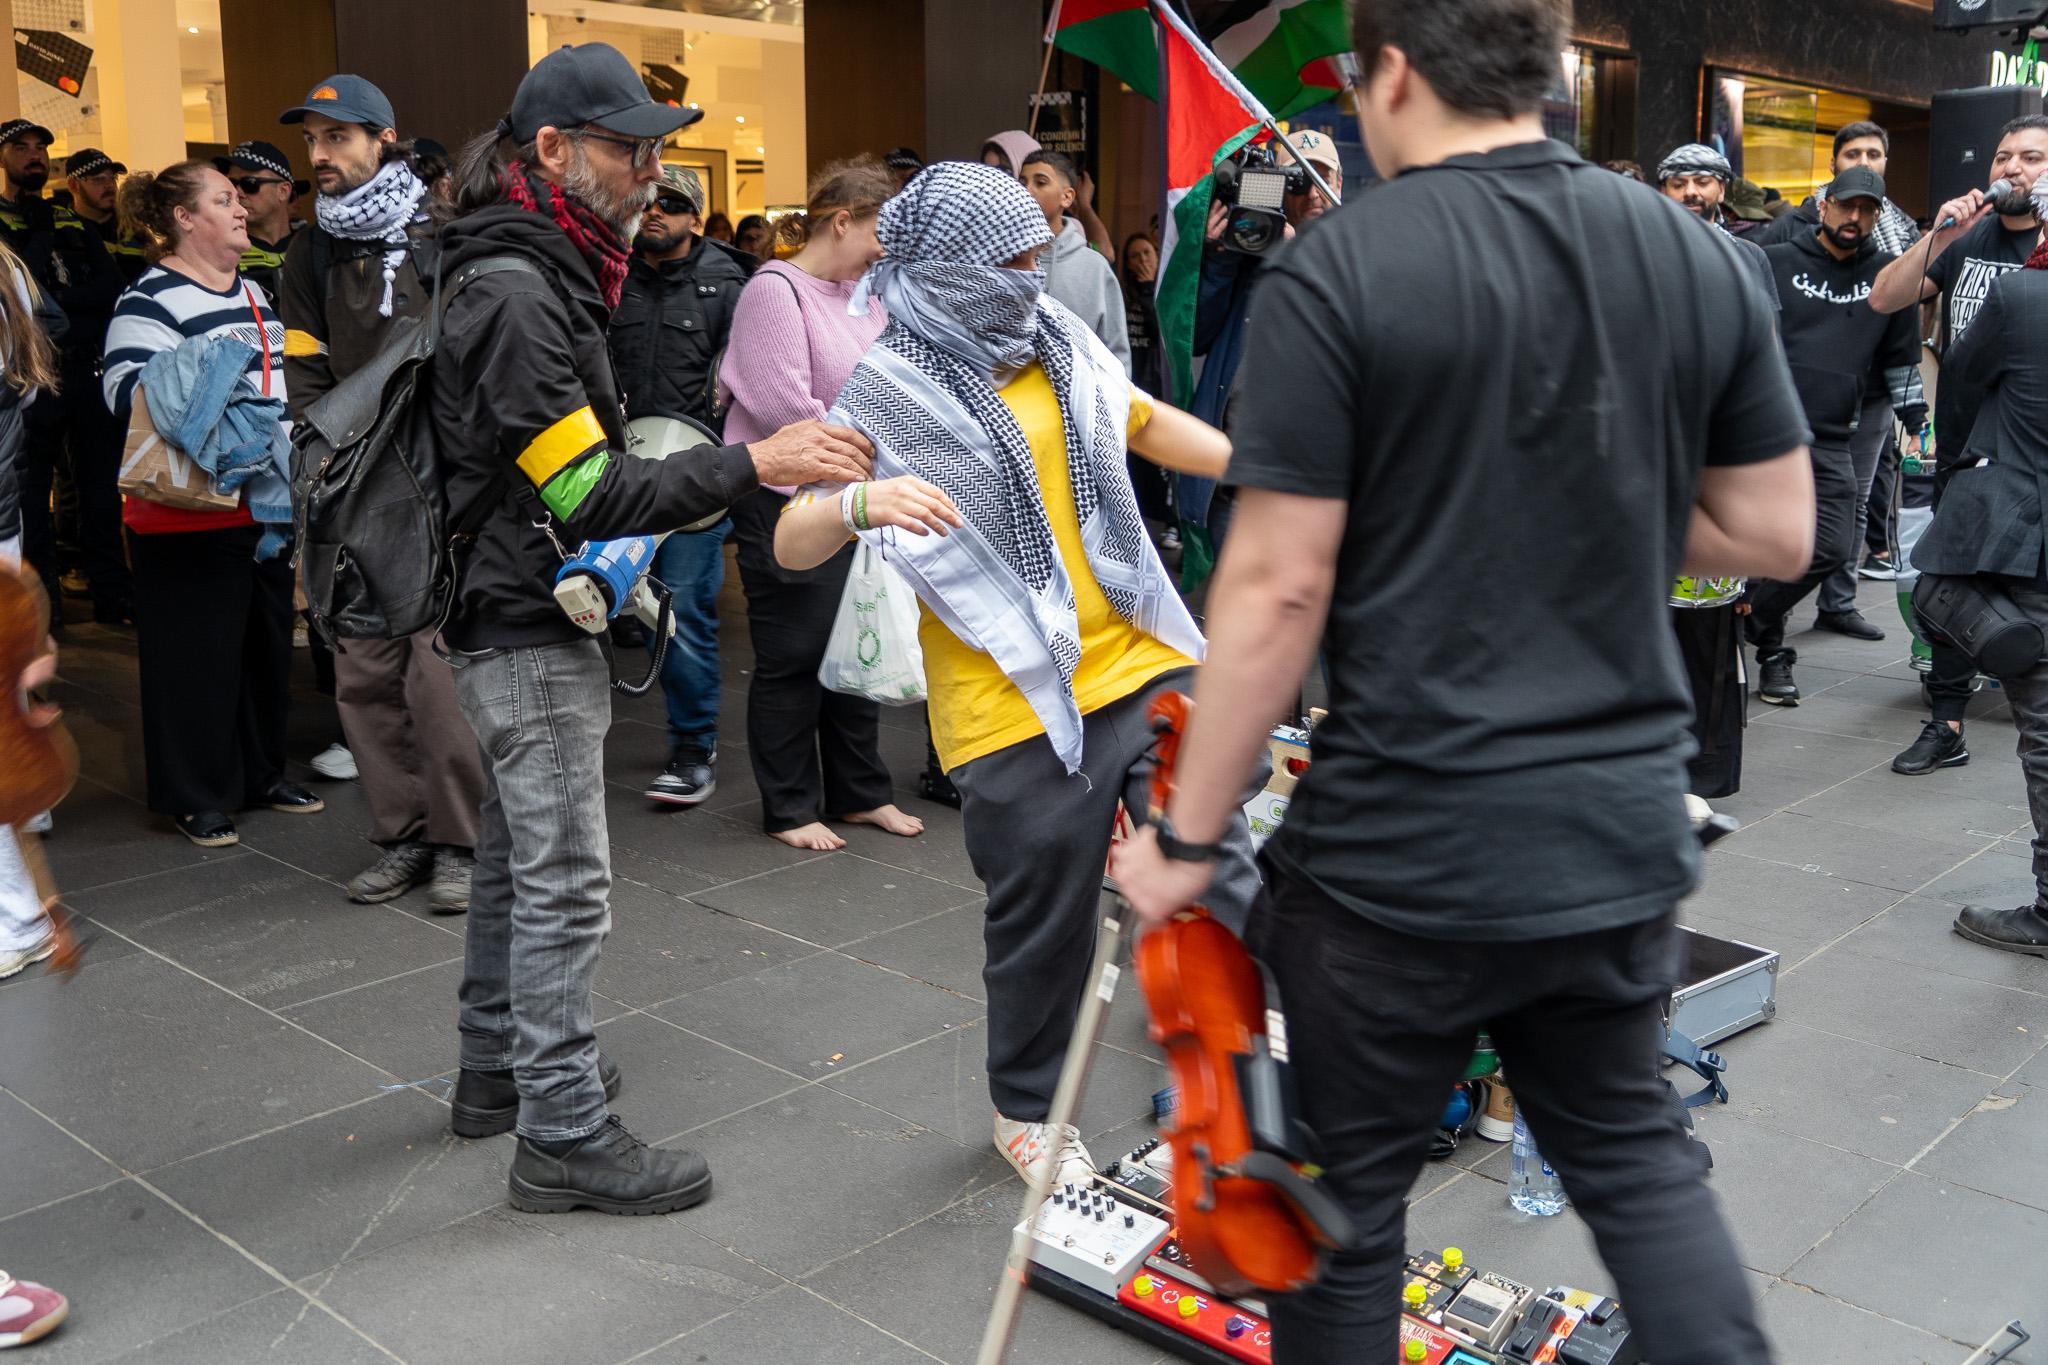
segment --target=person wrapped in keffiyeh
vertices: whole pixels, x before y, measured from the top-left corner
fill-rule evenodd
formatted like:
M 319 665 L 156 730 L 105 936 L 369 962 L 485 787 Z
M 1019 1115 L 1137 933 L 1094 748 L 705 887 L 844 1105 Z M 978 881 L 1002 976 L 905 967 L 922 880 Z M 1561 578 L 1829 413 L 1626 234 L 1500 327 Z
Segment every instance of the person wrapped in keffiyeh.
M 1088 636 L 1074 578 L 1085 571 L 1082 597 L 1106 600 L 1118 623 L 1143 638 L 1137 653 L 1150 662 L 1179 667 L 1199 660 L 1205 646 L 1146 530 L 1125 462 L 1127 434 L 1151 418 L 1153 402 L 1130 386 L 1120 364 L 1084 324 L 1043 291 L 1043 271 L 1016 264 L 1051 240 L 1043 214 L 1019 182 L 986 165 L 944 161 L 928 167 L 882 208 L 877 231 L 886 253 L 864 279 L 851 307 L 860 312 L 871 294 L 885 305 L 891 321 L 843 388 L 830 419 L 860 429 L 875 444 L 877 479 L 909 475 L 941 494 L 965 523 L 960 533 L 936 536 L 876 521 L 864 532 L 953 637 L 991 660 L 1030 708 L 1028 733 L 1044 732 L 1069 774 L 1081 768 L 1082 715 L 1102 697 L 1082 659 Z M 939 693 L 934 691 L 934 737 L 949 769 L 1016 731 L 975 726 L 949 754 Z M 1047 385 L 1056 404 L 1056 430 L 1026 432 L 1019 397 Z M 1080 556 L 1063 555 L 1055 527 L 1070 520 L 1078 530 Z

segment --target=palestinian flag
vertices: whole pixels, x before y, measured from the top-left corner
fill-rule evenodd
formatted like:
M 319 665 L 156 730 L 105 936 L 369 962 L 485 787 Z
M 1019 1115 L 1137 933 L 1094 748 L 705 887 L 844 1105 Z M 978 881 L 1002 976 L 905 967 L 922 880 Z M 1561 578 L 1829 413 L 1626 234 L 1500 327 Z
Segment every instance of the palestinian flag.
M 1202 45 L 1165 0 L 1155 0 L 1158 18 L 1159 82 L 1164 107 L 1166 196 L 1156 300 L 1162 343 L 1165 348 L 1173 404 L 1184 409 L 1191 404 L 1193 341 L 1200 272 L 1216 166 L 1258 136 L 1270 116 L 1222 63 Z
M 1350 47 L 1345 0 L 1268 0 L 1247 17 L 1235 18 L 1247 5 L 1241 0 L 1204 37 L 1225 66 L 1278 118 L 1285 118 L 1334 97 L 1346 85 L 1335 59 Z M 1046 38 L 1056 46 L 1100 66 L 1149 99 L 1158 99 L 1158 60 L 1149 0 L 1059 0 Z

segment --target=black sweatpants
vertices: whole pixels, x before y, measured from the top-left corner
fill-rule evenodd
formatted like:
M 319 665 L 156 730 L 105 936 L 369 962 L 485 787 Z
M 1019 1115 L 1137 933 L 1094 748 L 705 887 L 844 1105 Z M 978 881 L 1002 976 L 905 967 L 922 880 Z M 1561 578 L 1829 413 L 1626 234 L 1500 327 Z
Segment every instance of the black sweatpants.
M 1688 788 L 1693 794 L 1709 800 L 1733 795 L 1739 790 L 1747 700 L 1741 667 L 1740 636 L 1735 602 L 1716 607 L 1672 609 L 1673 626 L 1692 697 L 1694 715 L 1691 729 L 1698 748 L 1688 763 Z
M 261 527 L 129 536 L 135 576 L 141 699 L 149 808 L 170 816 L 235 811 L 258 802 L 283 775 L 292 643 L 292 573 L 285 555 L 260 564 L 253 557 Z
M 1853 557 L 1859 521 L 1860 490 L 1856 482 L 1851 453 L 1846 447 L 1829 447 L 1816 444 L 1810 447 L 1816 505 L 1816 530 L 1813 554 L 1806 574 L 1796 581 L 1754 580 L 1748 594 L 1753 609 L 1747 623 L 1748 638 L 1757 648 L 1760 656 L 1782 648 L 1788 612 Z
M 761 796 L 763 827 L 769 834 L 794 829 L 833 815 L 869 810 L 894 801 L 890 774 L 879 753 L 879 703 L 822 688 L 817 677 L 853 558 L 851 544 L 821 566 L 807 571 L 789 571 L 773 563 L 773 523 L 785 498 L 761 489 L 732 507 L 733 524 L 756 664 L 747 699 L 747 748 Z
M 1930 641 L 1931 667 L 1926 679 L 1933 721 L 1964 722 L 1978 670 L 1967 654 L 1955 645 L 1944 642 Z M 1933 479 L 1932 503 L 1937 510 L 1944 490 L 1956 472 L 1967 466 L 1960 462 L 1938 468 Z
M 1658 1071 L 1662 1004 L 1676 981 L 1677 945 L 1672 915 L 1621 928 L 1548 940 L 1496 942 L 1420 938 L 1381 927 L 1268 867 L 1268 887 L 1252 911 L 1248 945 L 1273 973 L 1286 1014 L 1303 1116 L 1325 1145 L 1326 1187 L 1353 1215 L 1362 1244 L 1333 1258 L 1316 1287 L 1271 1301 L 1275 1365 L 1345 1365 L 1396 1358 L 1407 1193 L 1422 1167 L 1444 1098 L 1470 1060 L 1477 1031 L 1489 1031 L 1535 1140 L 1594 1236 L 1647 1357 L 1661 1365 L 1759 1365 L 1771 1358 L 1732 1242 L 1705 1182 L 1705 1159 L 1685 1131 L 1674 1095 Z

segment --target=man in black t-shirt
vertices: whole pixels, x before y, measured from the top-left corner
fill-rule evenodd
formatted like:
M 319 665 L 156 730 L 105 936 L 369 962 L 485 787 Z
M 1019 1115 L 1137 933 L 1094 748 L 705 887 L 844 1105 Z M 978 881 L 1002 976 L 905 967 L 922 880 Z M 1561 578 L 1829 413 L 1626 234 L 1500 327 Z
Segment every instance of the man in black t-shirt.
M 1367 0 L 1355 9 L 1364 139 L 1385 180 L 1276 253 L 1265 272 L 1236 412 L 1230 479 L 1242 489 L 1230 548 L 1209 596 L 1209 651 L 1165 818 L 1121 846 L 1112 872 L 1141 914 L 1154 923 L 1202 897 L 1239 787 L 1322 645 L 1332 698 L 1284 825 L 1265 848 L 1268 882 L 1247 934 L 1285 1002 L 1304 1117 L 1324 1144 L 1325 1185 L 1362 1233 L 1310 1290 L 1272 1301 L 1275 1365 L 1385 1359 L 1396 1349 L 1405 1195 L 1425 1160 L 1429 1135 L 1482 1027 L 1492 1034 L 1533 1135 L 1596 1237 L 1646 1356 L 1664 1365 L 1750 1365 L 1770 1359 L 1743 1275 L 1658 1066 L 1662 1006 L 1676 975 L 1675 905 L 1697 884 L 1700 858 L 1684 806 L 1690 703 L 1665 605 L 1676 574 L 1796 576 L 1811 556 L 1814 510 L 1801 411 L 1766 308 L 1733 244 L 1544 135 L 1541 104 L 1565 31 L 1555 0 Z
M 2041 226 L 2029 199 L 2034 182 L 2048 166 L 2048 117 L 2028 114 L 2005 125 L 1990 170 L 1989 184 L 2005 179 L 2017 189 L 2008 212 L 1997 212 L 1985 193 L 1977 190 L 1945 204 L 1934 215 L 1935 228 L 1877 276 L 1869 303 L 1877 311 L 1891 314 L 1940 296 L 1939 344 L 1946 350 L 1967 333 L 1994 282 L 2002 274 L 2020 268 L 2041 239 Z M 1970 761 L 1964 735 L 1964 718 L 1976 669 L 1955 646 L 1934 642 L 1927 686 L 1933 715 L 1916 740 L 1893 760 L 1893 771 L 1908 775 L 1922 775 Z M 1934 428 L 1936 441 L 1935 503 L 1960 464 L 1985 393 L 1962 376 L 1944 372 L 1937 391 Z

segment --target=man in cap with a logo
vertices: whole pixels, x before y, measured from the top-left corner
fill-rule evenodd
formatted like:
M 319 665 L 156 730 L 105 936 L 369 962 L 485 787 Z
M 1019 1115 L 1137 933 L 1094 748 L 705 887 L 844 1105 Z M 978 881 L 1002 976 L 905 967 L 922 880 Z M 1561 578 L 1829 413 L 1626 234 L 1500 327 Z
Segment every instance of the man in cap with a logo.
M 271 143 L 248 139 L 235 145 L 226 155 L 214 158 L 215 167 L 232 182 L 247 214 L 248 247 L 241 255 L 240 272 L 260 285 L 275 302 L 279 298 L 284 260 L 293 236 L 302 225 L 292 212 L 301 187 L 284 152 Z
M 315 402 L 375 356 L 398 319 L 424 316 L 430 305 L 436 201 L 415 174 L 396 137 L 392 107 L 374 84 L 342 73 L 317 84 L 303 103 L 281 114 L 280 123 L 302 125 L 317 184 L 313 225 L 297 234 L 284 262 L 278 307 L 286 330 L 285 366 L 292 417 L 299 420 Z M 335 697 L 343 729 L 371 815 L 370 837 L 384 852 L 345 885 L 348 898 L 359 903 L 385 903 L 425 883 L 430 911 L 449 915 L 467 910 L 484 783 L 482 761 L 456 703 L 451 672 L 435 654 L 431 628 L 406 639 L 349 641 L 335 656 Z M 275 158 L 265 177 L 288 185 L 290 165 L 267 143 L 236 148 L 252 162 Z M 266 184 L 257 193 L 282 197 L 288 191 Z
M 629 273 L 631 245 L 659 188 L 663 142 L 698 113 L 654 102 L 630 62 L 614 48 L 596 42 L 550 52 L 521 80 L 508 116 L 466 148 L 458 164 L 457 219 L 440 232 L 445 314 L 428 394 L 452 519 L 463 551 L 445 641 L 456 667 L 456 696 L 485 756 L 488 783 L 469 918 L 452 1128 L 465 1137 L 517 1130 L 510 1181 L 512 1204 L 532 1212 L 670 1213 L 708 1197 L 711 1173 L 698 1153 L 645 1147 L 606 1107 L 618 1073 L 598 1057 L 590 992 L 610 916 L 603 743 L 610 724 L 610 669 L 600 643 L 567 617 L 552 596 L 557 571 L 578 542 L 674 530 L 730 505 L 759 486 L 864 480 L 872 452 L 856 432 L 807 420 L 750 444 L 698 448 L 671 459 L 629 454 L 620 394 L 604 335 Z
M 607 336 L 630 418 L 656 414 L 690 417 L 718 432 L 721 424 L 714 411 L 715 360 L 725 350 L 740 292 L 753 268 L 750 256 L 699 234 L 705 206 L 704 188 L 694 170 L 665 164 L 634 243 L 635 253 Z M 650 801 L 671 806 L 696 805 L 714 793 L 720 698 L 717 598 L 724 581 L 724 545 L 732 525 L 727 519 L 704 531 L 672 535 L 661 545 L 651 573 L 673 592 L 676 638 L 665 653 L 661 677 L 670 731 L 670 760 L 644 791 Z
M 19 469 L 24 558 L 35 568 L 55 604 L 58 600 L 59 564 L 50 498 L 58 472 L 66 471 L 78 495 L 78 565 L 89 581 L 95 621 L 112 624 L 133 623 L 132 585 L 121 544 L 120 503 L 117 482 L 122 433 L 98 398 L 98 372 L 107 326 L 124 281 L 98 232 L 69 207 L 43 197 L 50 177 L 49 130 L 24 118 L 0 122 L 0 177 L 4 177 L 4 198 L 0 198 L 0 236 L 22 261 L 41 290 L 62 308 L 66 323 L 59 343 L 62 392 L 30 406 L 26 415 L 27 439 Z
M 97 236 L 128 284 L 133 282 L 147 267 L 146 242 L 138 236 L 123 236 L 120 229 L 118 202 L 120 179 L 127 174 L 127 167 L 96 148 L 85 147 L 74 152 L 66 159 L 65 172 L 74 212 Z

